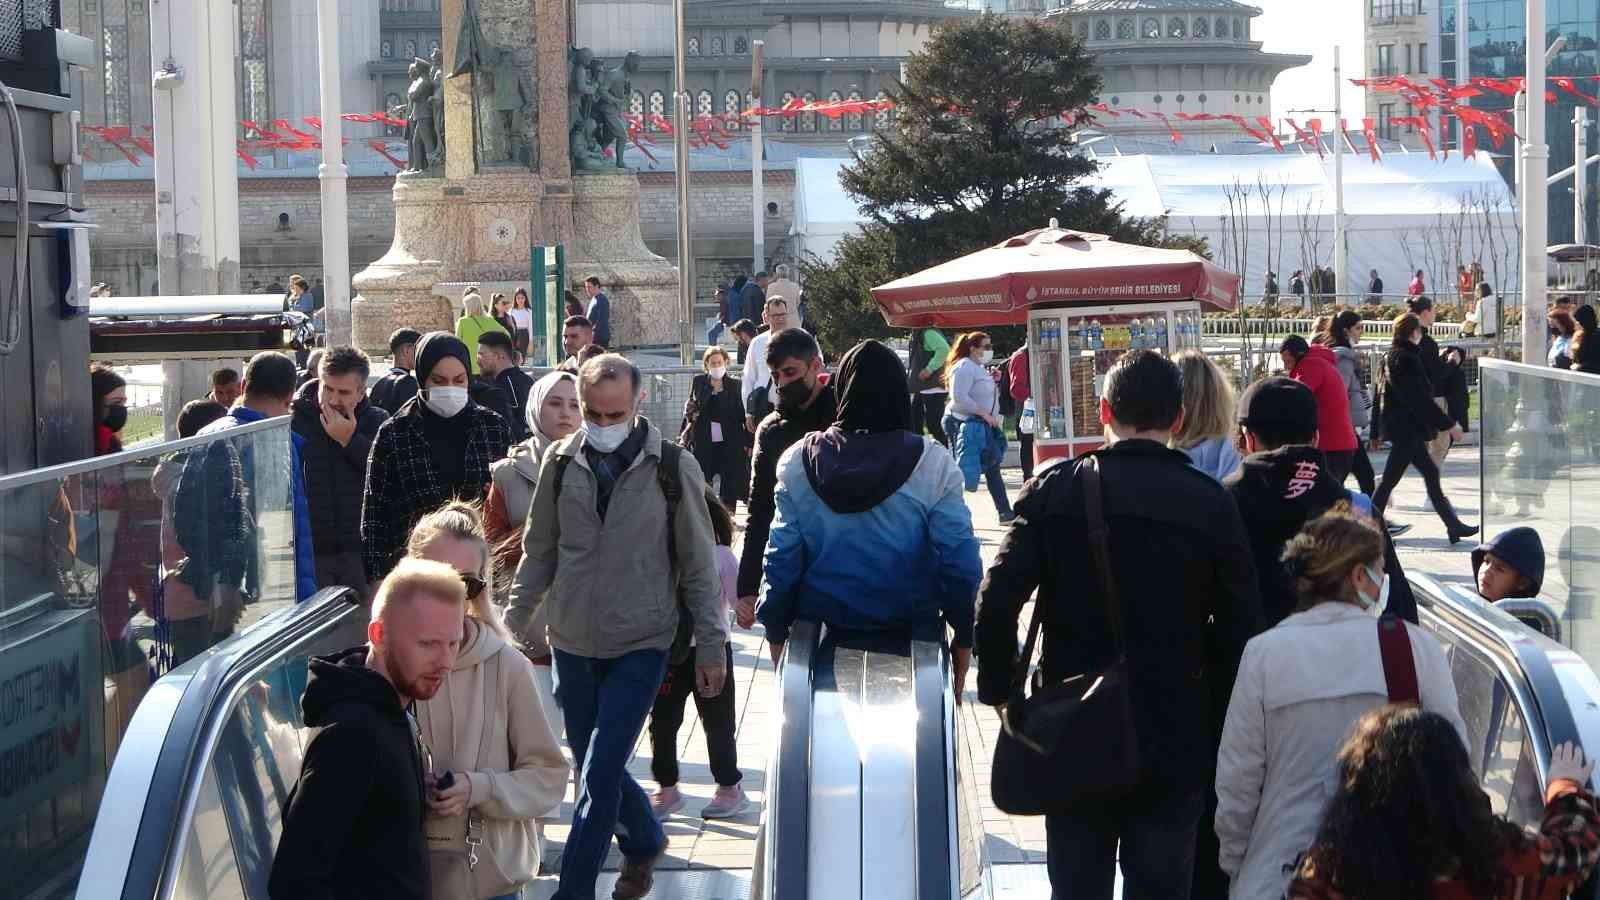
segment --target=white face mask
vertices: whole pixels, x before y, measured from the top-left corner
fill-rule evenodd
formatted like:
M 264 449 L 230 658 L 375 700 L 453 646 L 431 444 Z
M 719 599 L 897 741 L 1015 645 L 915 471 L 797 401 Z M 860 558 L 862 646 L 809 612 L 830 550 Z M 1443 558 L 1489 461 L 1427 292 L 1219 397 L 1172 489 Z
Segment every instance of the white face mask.
M 468 402 L 468 390 L 464 387 L 446 387 L 433 386 L 424 389 L 424 402 L 430 410 L 445 418 L 451 418 L 465 408 Z
M 1380 570 L 1364 567 L 1367 577 L 1374 583 L 1380 585 L 1376 597 L 1358 589 L 1358 598 L 1363 608 L 1372 612 L 1375 617 L 1381 616 L 1386 607 L 1389 594 L 1390 584 L 1388 576 Z
M 710 376 L 714 379 L 720 380 L 725 377 L 727 370 L 727 366 L 720 366 L 709 369 Z
M 994 354 L 992 349 L 985 349 L 980 352 L 979 357 L 979 361 L 984 364 L 988 364 L 992 362 Z
M 617 449 L 626 439 L 631 432 L 633 424 L 631 420 L 627 422 L 604 426 L 596 425 L 585 418 L 581 427 L 588 445 L 603 453 L 609 453 Z

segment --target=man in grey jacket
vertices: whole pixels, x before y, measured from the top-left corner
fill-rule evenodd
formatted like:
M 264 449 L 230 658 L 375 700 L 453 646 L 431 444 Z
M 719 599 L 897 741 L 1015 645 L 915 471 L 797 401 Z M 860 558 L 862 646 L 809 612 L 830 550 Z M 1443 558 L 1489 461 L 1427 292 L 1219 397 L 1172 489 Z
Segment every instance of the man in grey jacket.
M 648 796 L 625 769 L 660 686 L 682 614 L 692 619 L 697 689 L 705 696 L 716 696 L 725 681 L 723 606 L 702 472 L 691 455 L 663 445 L 661 431 L 638 414 L 640 373 L 620 355 L 606 354 L 587 361 L 579 372 L 581 429 L 545 454 L 524 535 L 524 552 L 511 593 L 507 620 L 521 643 L 536 643 L 536 636 L 525 633 L 533 610 L 545 602 L 548 638 L 556 670 L 557 694 L 580 779 L 571 832 L 563 849 L 558 899 L 590 900 L 615 832 L 624 860 L 613 896 L 620 900 L 642 897 L 652 886 L 654 865 L 666 849 L 666 835 L 653 815 Z M 676 497 L 669 497 L 670 468 L 677 465 Z

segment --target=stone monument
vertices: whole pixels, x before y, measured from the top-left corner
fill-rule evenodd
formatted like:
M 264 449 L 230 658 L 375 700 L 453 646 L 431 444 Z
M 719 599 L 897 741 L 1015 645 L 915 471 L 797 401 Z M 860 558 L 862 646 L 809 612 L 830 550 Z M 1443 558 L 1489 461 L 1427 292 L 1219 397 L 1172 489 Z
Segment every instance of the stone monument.
M 623 346 L 676 343 L 678 270 L 646 248 L 640 234 L 638 178 L 624 164 L 628 78 L 638 65 L 634 54 L 609 71 L 589 54 L 568 47 L 569 5 L 528 0 L 442 0 L 444 46 L 429 59 L 412 62 L 407 111 L 408 166 L 394 183 L 395 234 L 389 251 L 353 279 L 357 294 L 352 301 L 354 341 L 367 352 L 386 356 L 388 336 L 397 327 L 450 330 L 457 315 L 455 283 L 478 283 L 497 288 L 527 283 L 533 246 L 564 244 L 570 289 L 592 274 L 604 282 L 612 302 L 613 343 Z

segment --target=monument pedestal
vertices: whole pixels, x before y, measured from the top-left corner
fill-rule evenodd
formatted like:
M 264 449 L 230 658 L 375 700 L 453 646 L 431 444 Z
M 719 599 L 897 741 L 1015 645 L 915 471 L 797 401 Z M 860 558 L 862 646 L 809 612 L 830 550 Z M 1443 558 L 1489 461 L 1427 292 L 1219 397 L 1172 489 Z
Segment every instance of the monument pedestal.
M 468 176 L 461 180 L 406 174 L 397 177 L 393 193 L 395 208 L 395 234 L 390 251 L 353 279 L 358 295 L 352 302 L 356 345 L 369 353 L 387 354 L 388 334 L 402 326 L 423 330 L 452 330 L 459 315 L 459 289 L 450 297 L 438 296 L 437 286 L 442 283 L 509 282 L 526 285 L 530 276 L 531 248 L 554 231 L 546 221 L 546 196 L 542 177 L 521 168 Z
M 619 346 L 678 344 L 678 268 L 645 247 L 640 230 L 640 191 L 637 175 L 620 172 L 616 174 L 575 174 L 572 180 L 572 218 L 574 239 L 567 253 L 568 278 L 576 285 L 591 275 L 600 278 L 611 302 L 612 342 Z

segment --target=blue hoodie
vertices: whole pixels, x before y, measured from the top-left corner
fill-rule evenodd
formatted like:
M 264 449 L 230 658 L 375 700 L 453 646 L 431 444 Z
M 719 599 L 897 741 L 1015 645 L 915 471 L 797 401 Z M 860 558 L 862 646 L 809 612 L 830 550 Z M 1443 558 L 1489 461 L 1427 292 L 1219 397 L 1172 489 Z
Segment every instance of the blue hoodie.
M 290 476 L 293 510 L 296 600 L 308 600 L 316 591 L 314 558 L 310 519 L 300 455 L 304 440 L 302 436 L 290 430 Z M 239 405 L 230 410 L 229 414 L 202 429 L 200 433 L 209 434 L 224 430 L 229 427 L 260 421 L 268 417 L 258 411 Z M 247 444 L 241 451 L 242 461 L 247 470 L 246 481 L 254 487 L 252 446 Z
M 976 590 L 983 576 L 978 544 L 962 494 L 963 478 L 952 457 L 934 441 L 899 430 L 872 434 L 847 433 L 835 427 L 809 435 L 786 452 L 778 463 L 775 516 L 765 554 L 764 572 L 757 612 L 771 642 L 784 642 L 795 619 L 806 619 L 858 630 L 904 630 L 938 612 L 954 631 L 956 647 L 972 646 Z

